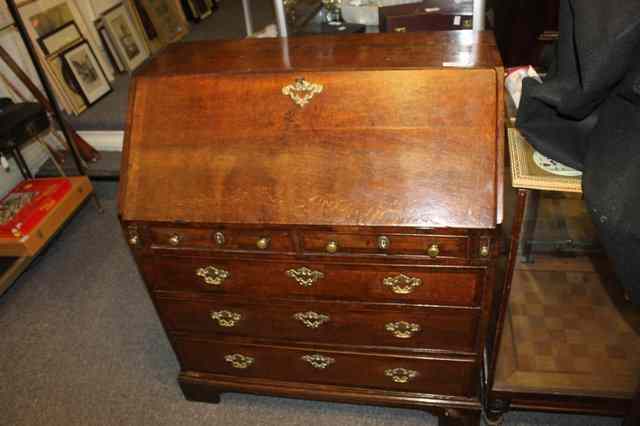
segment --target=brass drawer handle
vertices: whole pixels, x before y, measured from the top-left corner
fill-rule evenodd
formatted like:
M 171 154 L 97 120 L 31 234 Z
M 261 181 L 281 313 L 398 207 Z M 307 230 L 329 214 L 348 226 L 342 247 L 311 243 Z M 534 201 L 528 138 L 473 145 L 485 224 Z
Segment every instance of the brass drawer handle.
M 393 381 L 399 383 L 406 383 L 418 376 L 419 374 L 417 371 L 403 368 L 394 368 L 385 370 L 385 375 L 392 378 Z
M 391 288 L 394 293 L 399 294 L 409 294 L 413 292 L 416 288 L 422 286 L 422 280 L 418 278 L 408 276 L 403 274 L 398 275 L 393 277 L 387 277 L 383 279 L 383 285 Z
M 338 250 L 338 246 L 337 242 L 332 240 L 328 242 L 325 248 L 327 252 L 332 254 L 337 252 Z
M 489 257 L 490 253 L 490 250 L 488 246 L 486 245 L 485 245 L 480 248 L 480 252 L 479 253 L 481 257 Z
M 393 30 L 396 32 L 406 32 L 407 30 L 407 28 L 405 27 L 397 27 Z
M 224 327 L 231 327 L 235 326 L 237 322 L 239 322 L 242 318 L 241 314 L 229 311 L 224 310 L 220 311 L 211 311 L 210 315 L 212 319 L 217 321 L 219 326 Z
M 231 354 L 225 355 L 224 360 L 230 363 L 234 368 L 241 369 L 246 369 L 254 363 L 254 358 L 237 353 L 235 354 Z
M 325 369 L 331 364 L 335 363 L 335 359 L 330 357 L 325 356 L 320 354 L 313 354 L 309 355 L 305 355 L 300 358 L 307 362 L 317 369 Z
M 412 337 L 414 333 L 418 333 L 421 329 L 420 325 L 415 323 L 411 323 L 404 321 L 397 321 L 395 322 L 387 323 L 385 327 L 386 330 L 392 333 L 395 337 L 404 339 Z
M 324 274 L 321 272 L 316 270 L 312 270 L 304 266 L 296 269 L 290 269 L 286 271 L 286 275 L 294 279 L 300 286 L 305 287 L 310 287 L 320 279 L 324 278 Z
M 324 314 L 320 314 L 312 311 L 307 312 L 294 314 L 293 317 L 297 320 L 302 322 L 306 327 L 311 328 L 317 328 L 321 325 L 330 320 L 330 316 Z
M 431 244 L 427 250 L 428 257 L 429 256 L 433 258 L 434 258 L 440 255 L 440 249 L 438 244 Z
M 211 265 L 204 268 L 197 269 L 196 274 L 197 276 L 203 278 L 205 284 L 217 286 L 223 284 L 223 282 L 231 276 L 230 272 L 223 269 L 219 269 Z
M 390 239 L 386 236 L 383 235 L 378 237 L 377 244 L 378 248 L 382 250 L 387 250 L 390 246 Z
M 256 247 L 261 250 L 264 250 L 268 248 L 270 243 L 270 239 L 266 237 L 262 237 L 258 239 L 256 243 Z
M 182 237 L 178 234 L 172 234 L 168 239 L 169 244 L 173 246 L 175 246 L 179 245 L 182 240 Z
M 282 94 L 291 98 L 295 104 L 302 108 L 309 103 L 314 96 L 322 92 L 324 87 L 320 84 L 311 83 L 302 78 L 297 78 L 295 83 L 287 85 L 282 88 Z

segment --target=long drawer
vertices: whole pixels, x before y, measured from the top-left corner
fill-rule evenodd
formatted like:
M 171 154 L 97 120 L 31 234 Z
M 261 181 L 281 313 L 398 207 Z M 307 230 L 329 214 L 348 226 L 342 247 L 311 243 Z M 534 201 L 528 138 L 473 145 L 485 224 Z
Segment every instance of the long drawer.
M 405 349 L 427 349 L 473 353 L 476 348 L 479 309 L 456 308 L 430 308 L 410 306 L 329 302 L 273 302 L 249 303 L 238 298 L 220 297 L 213 300 L 176 300 L 157 297 L 156 303 L 166 328 L 171 331 L 183 331 L 197 333 L 211 333 L 259 338 L 330 344 L 377 346 Z
M 256 297 L 292 297 L 371 301 L 383 301 L 401 303 L 414 303 L 459 306 L 479 306 L 481 302 L 484 276 L 484 269 L 458 268 L 441 268 L 425 266 L 404 266 L 373 264 L 353 264 L 292 261 L 274 262 L 217 258 L 195 258 L 164 256 L 154 256 L 146 278 L 152 283 L 155 290 L 240 294 Z
M 437 358 L 413 356 L 374 355 L 357 353 L 255 345 L 246 345 L 172 336 L 172 340 L 183 371 L 205 372 L 243 377 L 261 378 L 282 381 L 357 386 L 382 389 L 470 397 L 475 395 L 475 386 L 477 371 L 474 360 L 463 358 Z
M 292 254 L 296 252 L 300 254 L 344 256 L 359 255 L 383 255 L 392 257 L 404 257 L 409 256 L 427 259 L 438 259 L 451 258 L 466 259 L 470 257 L 477 257 L 479 253 L 470 253 L 475 239 L 469 235 L 460 232 L 429 230 L 407 230 L 400 232 L 395 230 L 370 228 L 347 231 L 307 228 L 276 229 L 267 227 L 239 227 L 216 225 L 205 227 L 171 226 L 156 225 L 149 228 L 150 241 L 152 249 L 191 250 L 201 250 L 223 253 L 249 252 L 255 254 Z M 296 248 L 295 240 L 300 242 Z

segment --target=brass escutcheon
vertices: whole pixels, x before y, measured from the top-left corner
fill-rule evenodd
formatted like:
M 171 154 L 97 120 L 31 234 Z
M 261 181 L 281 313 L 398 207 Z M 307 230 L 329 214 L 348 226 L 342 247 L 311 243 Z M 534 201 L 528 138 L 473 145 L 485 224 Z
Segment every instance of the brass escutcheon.
M 294 279 L 300 286 L 305 287 L 310 287 L 316 282 L 320 279 L 324 278 L 324 274 L 321 272 L 316 270 L 312 270 L 304 266 L 296 269 L 290 269 L 286 271 L 286 275 Z
M 419 374 L 417 371 L 403 368 L 394 368 L 385 370 L 385 375 L 392 378 L 393 381 L 399 383 L 406 383 L 418 376 Z
M 404 321 L 397 321 L 395 322 L 388 323 L 384 326 L 386 330 L 391 332 L 395 337 L 404 339 L 412 337 L 414 333 L 419 332 L 421 329 L 420 325 L 415 323 L 411 323 Z
M 313 354 L 309 355 L 305 355 L 300 358 L 307 362 L 317 369 L 324 369 L 335 362 L 334 358 L 329 357 L 319 354 Z
M 225 237 L 223 232 L 219 231 L 214 234 L 214 239 L 217 245 L 220 246 L 224 245 L 225 243 Z
M 378 248 L 382 250 L 387 250 L 390 246 L 390 241 L 388 237 L 383 235 L 378 237 L 377 244 Z
M 403 274 L 398 275 L 393 277 L 387 277 L 383 279 L 383 285 L 391 288 L 394 293 L 399 294 L 408 294 L 413 293 L 414 289 L 422 285 L 422 280 L 418 278 L 408 276 Z
M 320 84 L 311 83 L 301 78 L 297 78 L 295 83 L 287 85 L 282 88 L 282 94 L 291 98 L 295 104 L 302 108 L 309 103 L 314 96 L 322 92 L 324 87 Z
M 311 328 L 317 328 L 321 325 L 330 320 L 330 316 L 324 314 L 320 314 L 312 311 L 307 312 L 294 314 L 293 317 L 297 320 L 301 321 L 306 327 Z
M 236 323 L 240 321 L 242 317 L 241 314 L 229 311 L 223 310 L 221 311 L 211 311 L 210 315 L 212 319 L 217 321 L 219 326 L 224 327 L 233 327 Z
M 209 266 L 202 268 L 197 269 L 196 275 L 203 278 L 205 284 L 217 286 L 223 284 L 223 282 L 231 276 L 230 272 L 220 268 L 216 268 L 215 266 L 209 265 Z
M 254 363 L 254 358 L 240 354 L 236 353 L 237 354 L 231 354 L 225 355 L 224 360 L 230 363 L 234 368 L 241 369 L 246 369 Z

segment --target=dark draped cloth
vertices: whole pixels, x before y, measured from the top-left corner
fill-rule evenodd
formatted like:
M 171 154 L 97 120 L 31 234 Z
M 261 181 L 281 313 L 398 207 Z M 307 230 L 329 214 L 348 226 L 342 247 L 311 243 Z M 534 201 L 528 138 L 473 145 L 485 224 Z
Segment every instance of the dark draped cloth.
M 560 35 L 547 76 L 541 84 L 530 78 L 523 81 L 523 91 L 516 124 L 520 131 L 536 149 L 546 156 L 577 169 L 583 171 L 582 186 L 588 210 L 598 231 L 599 238 L 612 262 L 618 279 L 636 304 L 640 304 L 640 0 L 560 0 Z

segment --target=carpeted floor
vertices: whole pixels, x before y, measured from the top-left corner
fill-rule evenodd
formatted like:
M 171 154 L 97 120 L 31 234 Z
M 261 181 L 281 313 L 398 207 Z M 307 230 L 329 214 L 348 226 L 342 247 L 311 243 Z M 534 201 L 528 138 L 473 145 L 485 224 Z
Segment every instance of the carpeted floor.
M 133 425 L 137 426 L 176 425 L 290 425 L 417 426 L 436 425 L 436 419 L 420 411 L 296 400 L 225 393 L 219 405 L 188 402 L 183 399 L 176 381 L 179 367 L 160 325 L 118 226 L 116 214 L 116 182 L 96 182 L 96 187 L 106 211 L 100 216 L 92 203 L 86 205 L 32 267 L 0 299 L 0 425 Z M 620 419 L 536 413 L 509 413 L 505 418 L 505 425 L 594 426 L 620 425 Z

